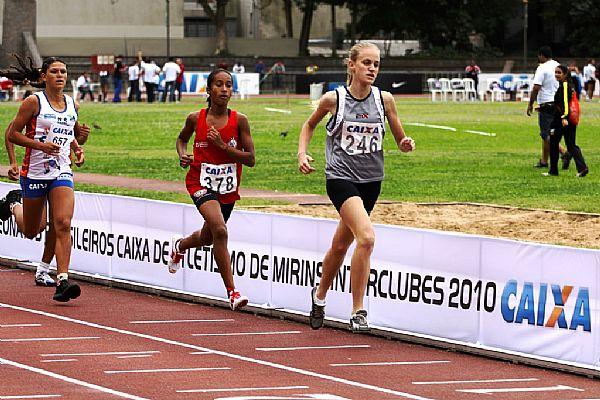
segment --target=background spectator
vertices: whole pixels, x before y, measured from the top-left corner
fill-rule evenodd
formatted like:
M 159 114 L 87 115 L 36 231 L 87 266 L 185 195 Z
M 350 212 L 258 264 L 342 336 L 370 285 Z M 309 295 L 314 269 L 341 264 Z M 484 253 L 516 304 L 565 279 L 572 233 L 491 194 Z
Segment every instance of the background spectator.
M 584 83 L 586 94 L 586 101 L 591 101 L 593 98 L 595 87 L 596 80 L 595 76 L 596 72 L 595 61 L 594 59 L 589 59 L 587 65 L 583 69 L 583 73 Z
M 181 70 L 175 62 L 173 57 L 169 57 L 168 62 L 164 64 L 163 69 L 164 76 L 165 80 L 165 89 L 162 98 L 162 102 L 166 102 L 167 93 L 168 93 L 170 102 L 175 102 L 175 88 L 177 77 Z
M 582 77 L 575 63 L 575 61 L 571 61 L 568 66 L 571 76 L 571 81 L 573 86 L 573 90 L 574 90 L 578 99 L 579 100 L 581 96 L 582 88 Z
M 77 88 L 80 93 L 80 101 L 84 101 L 86 96 L 84 95 L 89 94 L 90 100 L 94 102 L 94 96 L 91 90 L 90 85 L 90 79 L 87 73 L 88 72 L 84 72 L 77 80 L 76 84 Z
M 132 102 L 135 95 L 135 100 L 139 102 L 141 101 L 141 93 L 139 87 L 140 69 L 137 60 L 128 68 L 129 84 L 130 89 L 128 99 L 129 102 Z
M 109 87 L 109 75 L 108 71 L 102 69 L 99 73 L 100 84 L 101 88 L 100 100 L 103 102 L 107 102 L 108 91 Z
M 122 60 L 122 56 L 118 55 L 115 59 L 114 67 L 113 76 L 114 91 L 113 102 L 122 102 L 120 97 L 122 88 L 123 81 L 122 74 L 124 67 Z
M 180 71 L 177 76 L 176 81 L 177 97 L 177 101 L 181 101 L 183 87 L 184 81 L 184 75 L 185 67 L 183 63 L 181 58 L 177 58 L 175 63 L 179 66 L 180 70 Z
M 475 60 L 471 60 L 469 65 L 466 66 L 465 71 L 465 77 L 473 79 L 475 83 L 475 90 L 477 93 L 478 89 L 478 85 L 479 79 L 478 77 L 481 72 L 481 71 L 480 67 L 476 64 Z
M 245 68 L 241 62 L 236 62 L 233 67 L 232 72 L 235 73 L 245 73 Z
M 280 90 L 282 90 L 284 86 L 283 83 L 283 74 L 285 74 L 285 66 L 283 61 L 279 60 L 270 69 L 269 73 L 273 74 L 273 89 L 275 94 L 278 94 Z
M 142 76 L 146 90 L 147 102 L 151 103 L 155 101 L 155 95 L 159 79 L 159 75 L 161 70 L 156 64 L 154 60 L 149 60 L 149 62 L 141 61 L 142 72 Z
M 309 74 L 313 74 L 317 72 L 319 68 L 318 67 L 315 63 L 312 63 L 306 67 L 306 73 Z

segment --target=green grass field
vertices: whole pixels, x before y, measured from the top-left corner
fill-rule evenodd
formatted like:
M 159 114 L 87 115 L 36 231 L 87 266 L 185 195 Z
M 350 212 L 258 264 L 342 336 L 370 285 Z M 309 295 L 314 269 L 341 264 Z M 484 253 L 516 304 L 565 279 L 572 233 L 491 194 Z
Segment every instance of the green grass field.
M 576 180 L 574 164 L 557 178 L 540 176 L 543 170 L 532 168 L 540 153 L 541 141 L 537 133 L 537 116 L 526 117 L 526 103 L 433 103 L 426 99 L 401 99 L 396 100 L 402 122 L 450 126 L 456 128 L 456 132 L 417 126 L 405 126 L 406 132 L 416 140 L 417 148 L 413 154 L 402 154 L 397 149 L 390 133 L 385 139 L 386 175 L 382 193 L 382 199 L 421 202 L 465 201 L 562 210 L 600 212 L 600 103 L 582 103 L 582 121 L 577 133 L 577 139 L 591 171 L 586 178 Z M 93 129 L 86 147 L 86 165 L 80 170 L 88 172 L 182 181 L 185 173 L 179 166 L 174 143 L 188 113 L 204 105 L 203 100 L 195 97 L 178 104 L 113 104 L 81 103 L 80 121 L 101 126 L 101 130 Z M 311 112 L 309 99 L 254 98 L 244 101 L 232 99 L 230 106 L 249 116 L 258 161 L 254 168 L 245 170 L 243 186 L 256 188 L 324 194 L 324 120 L 316 132 L 310 147 L 318 171 L 310 176 L 304 176 L 297 172 L 296 161 L 297 141 L 301 125 Z M 8 103 L 0 106 L 0 124 L 5 127 L 16 113 L 17 105 Z M 291 114 L 265 111 L 265 107 L 292 110 Z M 478 135 L 464 130 L 496 133 L 495 137 Z M 82 186 L 78 188 L 106 192 L 109 188 Z M 0 163 L 7 164 L 7 155 L 1 152 Z M 289 132 L 284 139 L 279 134 L 284 131 Z M 18 149 L 19 159 L 23 152 Z

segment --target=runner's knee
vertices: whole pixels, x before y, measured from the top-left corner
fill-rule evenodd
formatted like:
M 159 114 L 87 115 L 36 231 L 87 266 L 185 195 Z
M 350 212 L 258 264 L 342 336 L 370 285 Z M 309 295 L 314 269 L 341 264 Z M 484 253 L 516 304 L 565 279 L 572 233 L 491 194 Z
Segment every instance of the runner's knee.
M 221 242 L 225 241 L 225 243 L 228 239 L 228 234 L 226 225 L 223 224 L 218 226 L 211 229 L 214 242 Z
M 54 218 L 54 224 L 53 222 L 55 234 L 63 234 L 70 231 L 71 223 L 71 222 L 70 218 L 66 217 L 57 217 L 59 218 Z
M 356 238 L 356 242 L 357 242 L 356 246 L 364 249 L 370 252 L 373 250 L 375 242 L 375 235 L 373 230 L 369 228 L 369 230 L 363 232 L 359 232 L 359 233 Z

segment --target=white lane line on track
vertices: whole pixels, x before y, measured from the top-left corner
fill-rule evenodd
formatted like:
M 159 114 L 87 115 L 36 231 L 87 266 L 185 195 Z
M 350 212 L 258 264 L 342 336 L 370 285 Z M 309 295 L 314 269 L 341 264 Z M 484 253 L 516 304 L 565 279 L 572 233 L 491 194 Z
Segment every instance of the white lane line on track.
M 534 381 L 538 381 L 538 378 L 509 378 L 505 379 L 499 379 L 477 380 L 467 380 L 445 381 L 430 381 L 412 382 L 412 384 L 417 385 L 439 385 L 452 384 L 475 383 L 489 383 L 512 382 L 519 382 Z
M 431 364 L 450 363 L 450 361 L 444 360 L 438 360 L 436 361 L 409 361 L 387 362 L 383 362 L 361 363 L 351 363 L 329 364 L 329 365 L 334 367 L 355 366 L 378 366 L 401 365 L 424 365 Z
M 267 111 L 273 112 L 277 112 L 287 114 L 292 114 L 292 111 L 290 110 L 267 107 L 265 107 L 263 108 Z
M 197 371 L 227 370 L 230 370 L 230 367 L 202 367 L 198 368 L 171 368 L 155 369 L 133 370 L 108 370 L 103 373 L 110 374 L 118 374 L 137 373 L 141 373 L 174 372 Z
M 290 347 L 275 347 L 255 348 L 255 350 L 265 352 L 282 351 L 311 350 L 331 349 L 354 348 L 370 348 L 370 345 L 335 345 L 331 346 L 312 346 Z
M 217 355 L 237 360 L 270 367 L 311 377 L 344 384 L 350 386 L 398 396 L 415 400 L 432 400 L 432 399 L 404 392 L 382 387 L 324 374 L 272 362 L 212 349 L 145 334 L 135 332 L 103 325 L 37 310 L 27 308 L 4 303 L 0 303 L 0 307 L 21 311 L 52 318 L 85 326 L 101 329 L 112 332 L 150 340 L 161 343 L 191 349 L 198 351 L 205 351 Z
M 4 328 L 21 327 L 38 327 L 42 326 L 41 324 L 33 323 L 29 324 L 10 324 L 0 325 L 0 328 Z
M 234 322 L 234 319 L 197 319 L 193 320 L 160 320 L 138 321 L 131 321 L 128 323 L 133 324 L 156 324 L 177 323 L 181 323 L 204 322 Z
M 54 337 L 40 338 L 27 338 L 5 339 L 0 339 L 0 342 L 20 342 L 43 341 L 60 341 L 77 340 L 100 339 L 100 337 L 90 336 L 84 337 L 58 337 L 52 338 Z
M 40 361 L 44 363 L 59 362 L 70 362 L 77 361 L 77 359 L 57 359 L 53 360 L 42 360 Z
M 189 352 L 190 355 L 199 355 L 214 354 L 210 351 L 197 351 L 193 352 Z
M 460 392 L 482 394 L 504 393 L 525 392 L 531 392 L 554 391 L 561 391 L 568 390 L 581 391 L 585 391 L 582 389 L 576 388 L 564 385 L 555 385 L 557 386 L 543 387 L 515 388 L 507 388 L 485 389 L 460 389 L 455 391 Z
M 257 387 L 235 388 L 226 388 L 204 389 L 176 390 L 177 393 L 200 393 L 223 392 L 229 392 L 252 391 L 265 391 L 286 390 L 305 389 L 309 389 L 309 386 L 283 386 L 279 387 Z
M 67 382 L 74 384 L 114 395 L 123 398 L 134 400 L 150 400 L 145 398 L 118 391 L 69 377 L 41 369 L 16 362 L 6 359 L 0 357 L 0 364 L 4 364 L 23 369 Z
M 273 331 L 271 332 L 245 332 L 223 333 L 207 333 L 195 334 L 191 334 L 191 336 L 233 336 L 256 335 L 276 335 L 295 334 L 299 334 L 303 331 Z
M 405 122 L 407 123 L 403 123 L 403 125 L 407 125 L 414 126 L 431 128 L 436 129 L 447 130 L 455 132 L 457 131 L 457 129 L 449 126 L 435 125 L 420 123 L 413 123 Z
M 4 396 L 0 396 L 0 400 L 17 399 L 35 399 L 54 398 L 61 397 L 61 395 L 55 395 L 57 394 L 53 395 L 24 395 Z
M 483 136 L 496 137 L 496 134 L 494 133 L 485 132 L 481 131 L 469 130 L 465 130 L 465 132 L 470 133 L 481 135 Z
M 152 355 L 150 354 L 140 354 L 139 355 L 135 355 L 119 356 L 115 357 L 119 359 L 137 358 L 141 358 L 152 357 Z
M 42 357 L 75 356 L 94 356 L 115 355 L 124 355 L 143 354 L 160 353 L 160 351 L 135 351 L 131 352 L 125 351 L 121 351 L 119 352 L 103 352 L 81 353 L 61 353 L 45 354 L 41 354 Z

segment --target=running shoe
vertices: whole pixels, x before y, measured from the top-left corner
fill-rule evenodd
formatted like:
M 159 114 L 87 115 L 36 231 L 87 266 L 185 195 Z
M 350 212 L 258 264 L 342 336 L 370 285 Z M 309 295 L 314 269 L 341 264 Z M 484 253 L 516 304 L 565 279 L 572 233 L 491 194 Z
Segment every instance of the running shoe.
M 535 164 L 534 163 L 534 168 L 548 168 L 548 164 L 547 163 L 543 163 L 541 160 L 537 160 L 539 161 Z
M 10 206 L 6 201 L 6 199 L 0 199 L 0 220 L 5 221 L 7 221 L 12 215 L 11 211 L 10 210 Z
M 562 161 L 562 169 L 564 170 L 568 170 L 569 168 L 572 157 L 572 155 L 568 152 L 564 152 L 561 157 Z
M 241 295 L 240 292 L 236 291 L 237 290 L 232 290 L 229 295 L 229 300 L 231 309 L 235 311 L 236 310 L 240 309 L 246 306 L 249 300 L 248 297 Z
M 352 316 L 350 320 L 350 328 L 353 333 L 365 333 L 370 331 L 369 324 L 367 318 L 367 310 L 357 310 Z
M 55 280 L 50 276 L 48 272 L 44 271 L 35 274 L 35 284 L 38 286 L 54 287 L 56 284 Z
M 312 305 L 311 310 L 309 317 L 309 322 L 312 329 L 316 330 L 322 327 L 324 322 L 325 310 L 325 304 L 321 305 L 317 304 L 316 299 L 316 295 L 317 287 L 313 287 L 311 291 L 311 301 Z
M 584 177 L 588 174 L 589 170 L 587 167 L 586 169 L 585 169 L 581 171 L 576 174 L 576 177 Z
M 54 300 L 60 302 L 67 302 L 72 299 L 79 297 L 81 293 L 80 287 L 76 284 L 70 284 L 67 279 L 63 279 L 59 281 L 56 287 L 56 291 L 53 297 Z
M 181 267 L 181 261 L 185 254 L 181 252 L 177 251 L 178 247 L 178 244 L 183 237 L 179 235 L 173 235 L 171 243 L 171 257 L 168 263 L 168 268 L 169 272 L 173 274 L 177 272 Z

